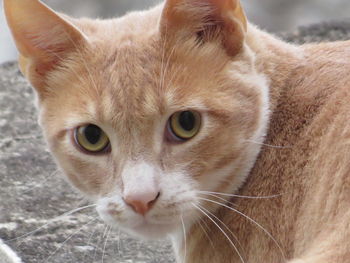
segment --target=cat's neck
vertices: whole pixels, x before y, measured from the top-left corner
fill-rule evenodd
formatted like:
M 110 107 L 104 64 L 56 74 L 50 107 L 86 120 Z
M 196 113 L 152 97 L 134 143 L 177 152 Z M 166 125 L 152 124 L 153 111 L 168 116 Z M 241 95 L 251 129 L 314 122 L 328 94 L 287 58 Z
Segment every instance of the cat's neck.
M 261 30 L 255 26 L 250 24 L 248 27 L 248 31 L 246 39 L 246 42 L 249 47 L 255 54 L 256 64 L 255 62 L 256 69 L 259 73 L 264 74 L 269 83 L 270 111 L 273 112 L 279 102 L 280 97 L 284 90 L 288 88 L 288 83 L 297 69 L 301 67 L 305 66 L 304 52 L 303 48 L 284 42 L 276 37 Z

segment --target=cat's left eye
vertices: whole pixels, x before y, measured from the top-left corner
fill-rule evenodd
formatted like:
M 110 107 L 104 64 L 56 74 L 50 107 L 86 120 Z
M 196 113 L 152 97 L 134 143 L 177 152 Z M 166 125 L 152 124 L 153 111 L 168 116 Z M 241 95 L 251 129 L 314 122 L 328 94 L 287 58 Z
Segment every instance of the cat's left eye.
M 175 112 L 170 118 L 168 122 L 168 133 L 167 139 L 170 141 L 178 141 L 182 142 L 187 141 L 191 139 L 196 136 L 199 132 L 201 124 L 201 117 L 199 113 L 195 111 L 184 111 L 180 112 Z
M 75 129 L 74 134 L 74 140 L 77 146 L 85 152 L 93 154 L 98 154 L 107 152 L 110 147 L 110 142 L 108 137 L 104 131 L 99 127 L 95 125 L 91 124 L 83 126 L 82 126 Z

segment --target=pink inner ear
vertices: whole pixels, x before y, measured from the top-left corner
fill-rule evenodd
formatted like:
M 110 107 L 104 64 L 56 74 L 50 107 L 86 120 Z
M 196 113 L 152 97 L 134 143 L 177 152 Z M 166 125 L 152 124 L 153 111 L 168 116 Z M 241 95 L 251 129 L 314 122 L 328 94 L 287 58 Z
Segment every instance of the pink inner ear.
M 27 34 L 24 34 L 28 39 L 29 42 L 33 44 L 33 46 L 41 50 L 58 50 L 63 48 L 59 46 L 63 46 L 66 41 L 67 43 L 67 37 L 63 35 L 62 29 L 61 27 L 56 25 L 49 29 L 43 32 L 27 32 Z
M 36 89 L 41 96 L 45 93 L 45 75 L 56 67 L 58 63 L 67 57 L 68 54 L 87 43 L 86 38 L 83 33 L 68 20 L 62 17 L 44 4 L 38 0 L 4 0 L 4 9 L 9 26 L 20 54 L 19 64 L 22 72 Z
M 73 41 L 60 25 L 54 25 L 51 29 L 33 32 L 28 30 L 22 34 L 22 52 L 35 63 L 35 72 L 40 75 L 43 76 L 49 71 L 53 69 L 59 62 L 60 60 L 64 59 L 65 55 L 70 52 L 76 47 Z

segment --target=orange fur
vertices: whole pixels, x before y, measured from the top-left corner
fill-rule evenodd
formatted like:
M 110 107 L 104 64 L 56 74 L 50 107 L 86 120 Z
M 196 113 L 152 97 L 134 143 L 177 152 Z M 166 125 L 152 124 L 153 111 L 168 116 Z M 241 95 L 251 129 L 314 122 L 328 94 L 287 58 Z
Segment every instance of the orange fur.
M 40 99 L 40 119 L 50 148 L 58 163 L 72 183 L 83 192 L 96 200 L 101 200 L 101 214 L 108 223 L 120 223 L 121 227 L 136 234 L 151 236 L 172 233 L 178 261 L 193 262 L 275 262 L 306 263 L 347 262 L 350 255 L 349 203 L 350 199 L 349 158 L 349 78 L 350 42 L 342 42 L 297 46 L 289 45 L 247 23 L 239 1 L 229 0 L 168 0 L 165 4 L 144 12 L 131 13 L 121 18 L 107 21 L 69 18 L 55 13 L 36 0 L 4 0 L 6 14 L 21 55 L 21 69 L 37 91 Z M 172 144 L 163 139 L 168 118 L 175 112 L 189 109 L 201 112 L 203 123 L 200 132 L 194 139 L 182 144 Z M 128 225 L 129 220 L 145 220 L 124 204 L 122 198 L 125 188 L 142 190 L 143 181 L 161 188 L 160 198 L 154 202 L 147 218 L 163 224 L 149 224 L 147 228 Z M 79 151 L 73 146 L 72 133 L 75 128 L 86 123 L 96 124 L 108 134 L 112 147 L 110 155 L 90 156 Z M 232 198 L 215 193 L 257 197 L 278 195 L 270 198 Z M 33 13 L 37 12 L 36 19 L 21 9 L 21 5 L 30 6 Z M 49 34 L 48 28 L 42 24 L 55 26 L 55 35 Z M 186 252 L 182 237 L 182 228 L 186 228 Z M 223 226 L 226 236 L 222 233 L 212 220 Z M 18 12 L 25 23 L 19 23 L 17 17 Z M 265 145 L 261 148 L 267 127 Z M 134 167 L 132 176 L 128 167 Z M 231 238 L 236 248 L 226 238 Z M 212 221 L 203 214 L 211 215 Z

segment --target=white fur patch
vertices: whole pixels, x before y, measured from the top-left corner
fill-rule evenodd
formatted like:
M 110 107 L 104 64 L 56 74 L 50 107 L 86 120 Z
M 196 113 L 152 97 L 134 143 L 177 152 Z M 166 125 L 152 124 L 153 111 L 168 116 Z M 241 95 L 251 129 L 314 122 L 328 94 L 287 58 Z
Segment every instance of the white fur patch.
M 153 200 L 151 196 L 157 196 L 157 193 L 160 191 L 159 186 L 160 174 L 155 167 L 145 162 L 138 162 L 134 163 L 128 163 L 124 168 L 122 174 L 123 186 L 124 184 L 123 194 L 124 198 L 130 197 L 142 200 L 147 199 Z

